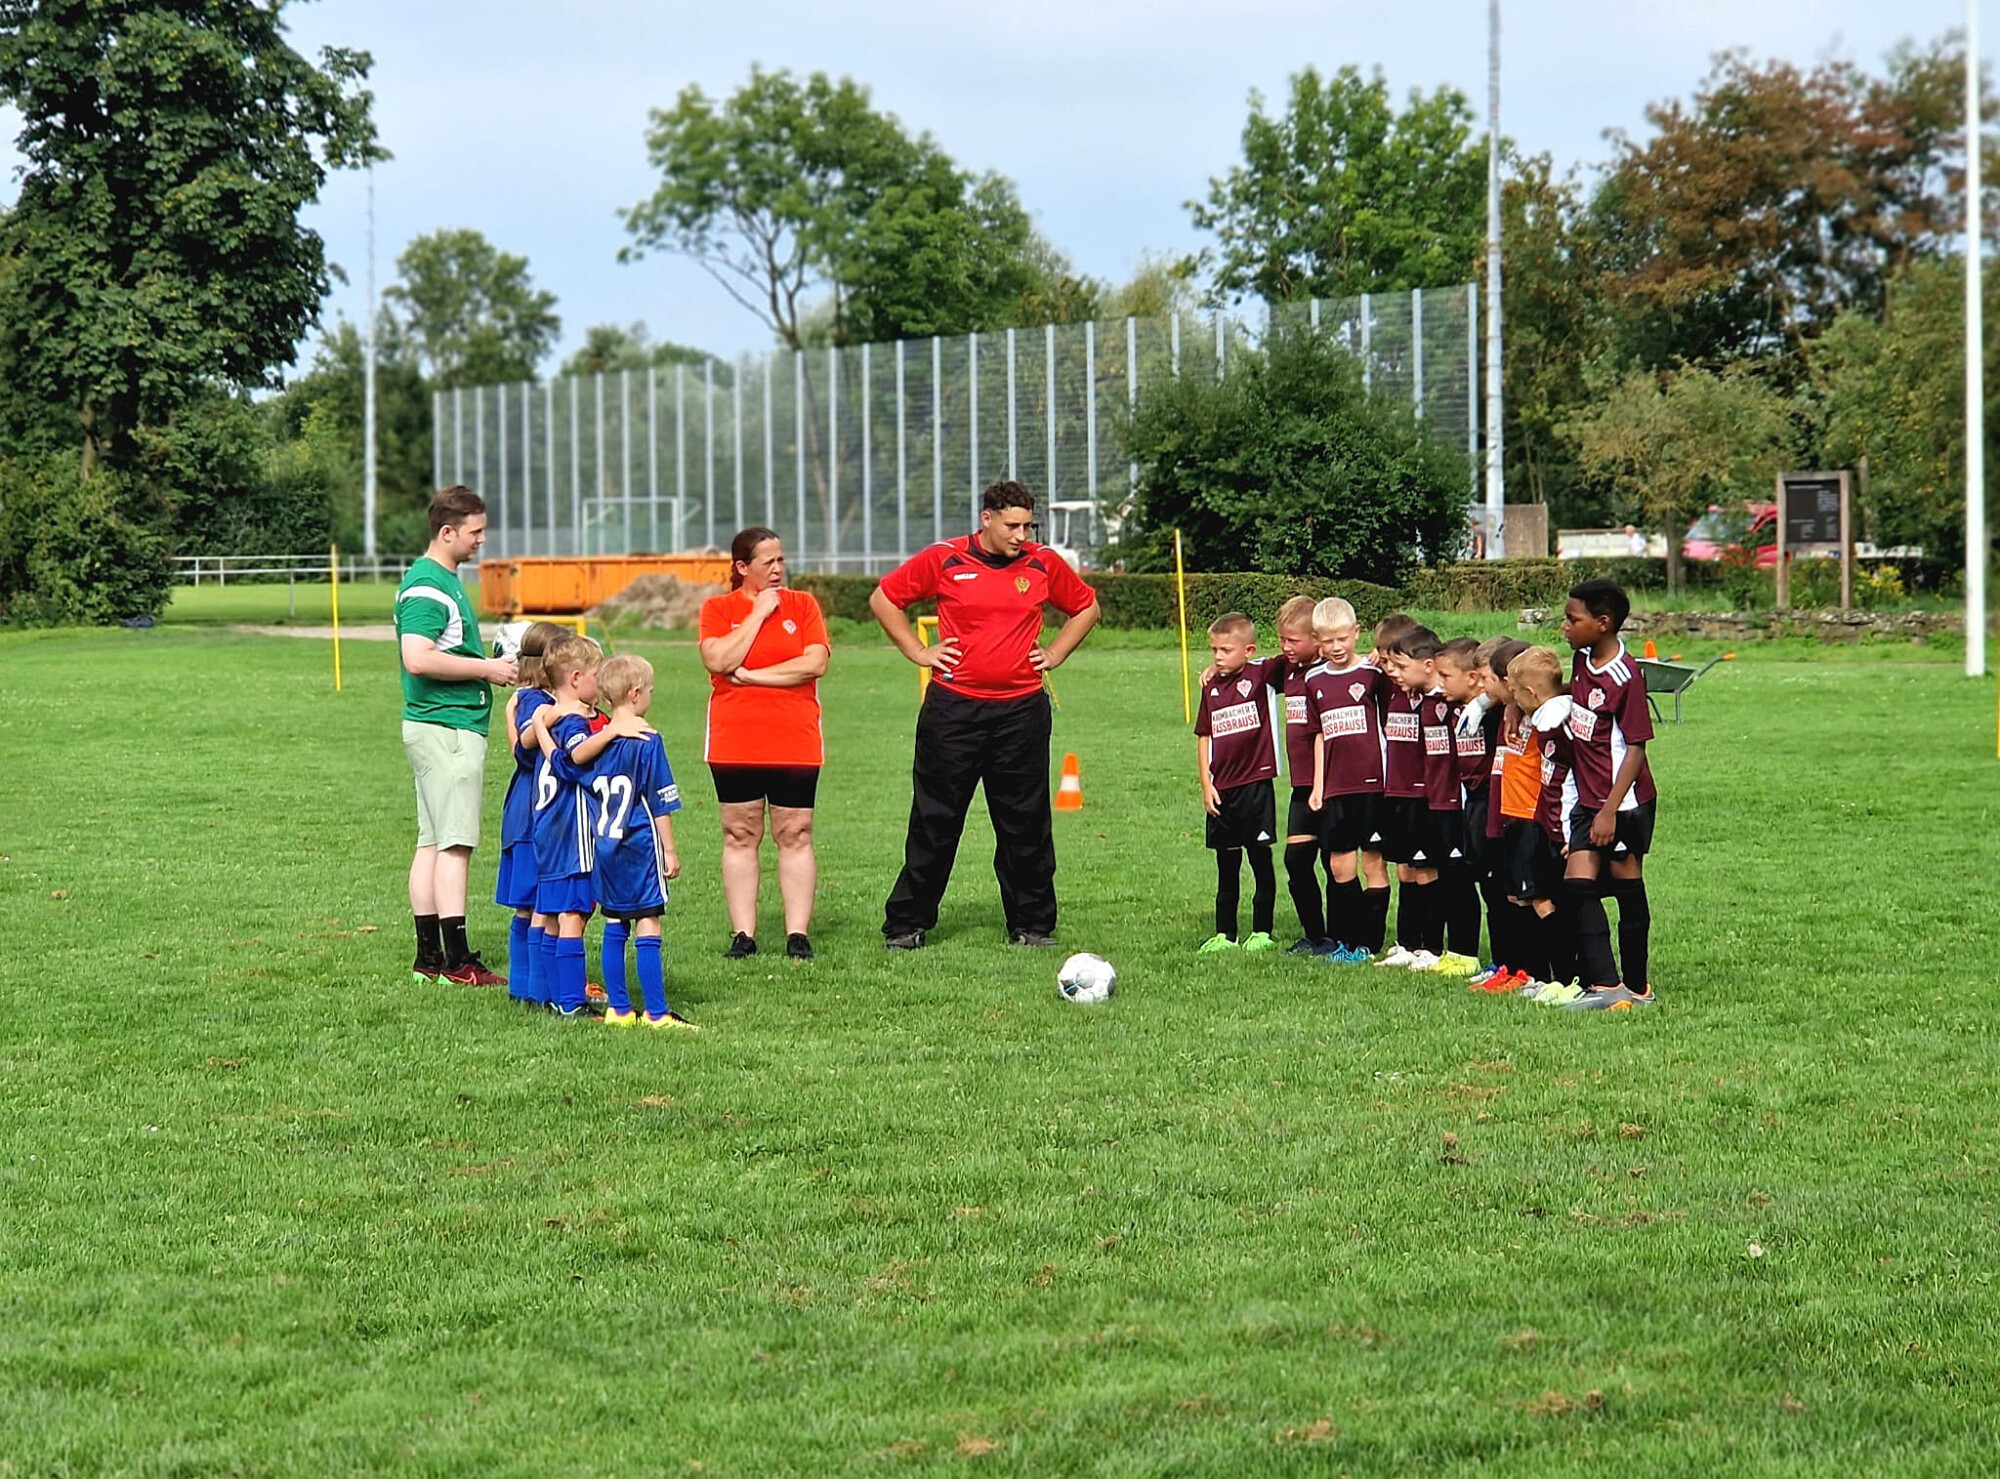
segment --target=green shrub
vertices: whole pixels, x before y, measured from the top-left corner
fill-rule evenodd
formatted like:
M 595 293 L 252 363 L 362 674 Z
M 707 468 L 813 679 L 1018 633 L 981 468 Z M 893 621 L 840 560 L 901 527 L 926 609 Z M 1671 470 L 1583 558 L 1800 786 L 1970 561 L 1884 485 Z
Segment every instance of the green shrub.
M 101 468 L 88 482 L 79 479 L 77 454 L 69 450 L 32 463 L 11 463 L 0 469 L 0 617 L 24 625 L 108 625 L 133 616 L 156 616 L 166 606 L 173 572 L 159 499 L 138 479 Z

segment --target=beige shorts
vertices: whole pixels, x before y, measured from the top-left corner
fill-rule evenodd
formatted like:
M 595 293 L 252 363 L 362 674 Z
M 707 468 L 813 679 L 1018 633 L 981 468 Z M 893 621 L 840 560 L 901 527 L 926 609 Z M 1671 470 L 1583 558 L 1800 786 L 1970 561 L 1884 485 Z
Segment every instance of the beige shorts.
M 403 746 L 414 770 L 419 847 L 474 848 L 479 842 L 485 766 L 488 746 L 487 737 L 472 731 L 404 720 L 402 727 Z

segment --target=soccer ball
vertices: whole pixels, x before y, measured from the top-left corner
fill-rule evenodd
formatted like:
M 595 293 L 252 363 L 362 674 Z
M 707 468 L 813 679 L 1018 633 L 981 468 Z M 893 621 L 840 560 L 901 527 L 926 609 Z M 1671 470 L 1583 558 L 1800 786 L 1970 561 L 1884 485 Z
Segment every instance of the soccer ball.
M 523 639 L 531 622 L 523 620 L 505 622 L 497 628 L 492 647 L 492 657 L 497 658 L 518 659 Z
M 1077 953 L 1066 959 L 1058 971 L 1057 982 L 1059 995 L 1066 1001 L 1081 1004 L 1099 1003 L 1109 999 L 1114 992 L 1117 976 L 1114 967 L 1102 957 L 1089 953 Z

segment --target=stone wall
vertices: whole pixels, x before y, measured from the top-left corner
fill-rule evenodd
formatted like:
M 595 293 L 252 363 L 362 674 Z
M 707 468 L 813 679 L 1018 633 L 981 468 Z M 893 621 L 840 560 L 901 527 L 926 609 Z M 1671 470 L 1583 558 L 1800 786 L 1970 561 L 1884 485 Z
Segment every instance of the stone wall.
M 1866 637 L 1900 637 L 1919 644 L 1940 633 L 1964 634 L 1963 613 L 1934 611 L 1882 612 L 1794 609 L 1770 611 L 1704 613 L 1633 610 L 1622 631 L 1629 636 L 1691 636 L 1730 640 L 1786 636 L 1814 636 L 1828 642 L 1854 642 Z M 1559 626 L 1560 611 L 1525 607 L 1519 612 L 1519 626 L 1526 631 Z

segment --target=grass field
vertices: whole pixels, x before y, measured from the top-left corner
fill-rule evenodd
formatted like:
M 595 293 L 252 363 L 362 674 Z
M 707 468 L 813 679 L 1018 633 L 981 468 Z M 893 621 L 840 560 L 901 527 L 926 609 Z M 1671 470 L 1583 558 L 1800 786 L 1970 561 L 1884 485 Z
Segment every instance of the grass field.
M 984 819 L 974 816 L 934 948 L 910 958 L 880 951 L 879 909 L 899 862 L 916 680 L 880 643 L 843 642 L 830 678 L 817 963 L 725 965 L 714 808 L 698 765 L 703 685 L 689 645 L 641 642 L 662 673 L 655 714 L 693 800 L 678 824 L 687 873 L 667 917 L 670 991 L 704 1034 L 670 1041 L 533 1017 L 493 992 L 405 990 L 409 781 L 397 739 L 393 647 L 349 644 L 346 693 L 330 692 L 326 643 L 173 626 L 150 632 L 0 634 L 0 899 L 7 945 L 0 980 L 0 1473 L 672 1473 L 1990 1473 L 2000 1466 L 2000 1299 L 1989 1254 L 2000 1200 L 1995 962 L 2000 959 L 2000 766 L 1993 758 L 1994 691 L 1939 662 L 1754 649 L 1706 679 L 1653 749 L 1664 800 L 1652 877 L 1658 1009 L 1618 1019 L 1557 1013 L 1431 981 L 1270 957 L 1194 960 L 1212 896 L 1171 652 L 1118 642 L 1089 645 L 1060 673 L 1056 748 L 1081 754 L 1087 809 L 1058 819 L 1064 942 L 1118 962 L 1120 995 L 1101 1010 L 1059 1003 L 1050 956 L 1002 947 Z M 502 913 L 475 911 L 475 941 L 503 953 Z

